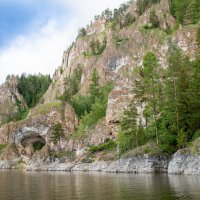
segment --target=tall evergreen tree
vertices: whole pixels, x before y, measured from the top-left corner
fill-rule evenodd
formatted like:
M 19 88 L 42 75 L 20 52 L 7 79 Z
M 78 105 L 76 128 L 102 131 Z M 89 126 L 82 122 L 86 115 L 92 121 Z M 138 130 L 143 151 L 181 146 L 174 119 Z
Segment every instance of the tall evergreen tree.
M 127 110 L 124 111 L 123 114 L 122 118 L 120 122 L 120 132 L 119 139 L 120 151 L 123 152 L 129 150 L 134 147 L 138 147 L 139 145 L 138 127 L 137 122 L 137 112 L 135 104 L 133 100 L 132 101 L 128 107 Z
M 144 86 L 146 91 L 146 95 L 148 100 L 148 105 L 151 109 L 152 114 L 153 116 L 155 131 L 157 144 L 159 143 L 158 134 L 158 125 L 157 121 L 158 109 L 159 91 L 159 84 L 158 65 L 158 61 L 155 54 L 153 52 L 149 52 L 144 56 L 143 63 L 144 81 Z
M 187 91 L 189 87 L 189 83 L 190 71 L 188 66 L 190 66 L 189 59 L 175 46 L 171 46 L 170 50 L 169 51 L 169 66 L 167 70 L 164 90 L 165 99 L 163 110 L 163 118 L 165 122 L 165 126 L 167 130 L 168 133 L 174 135 L 178 135 L 182 129 L 182 131 L 181 135 L 183 135 L 183 133 L 187 134 L 187 139 L 189 136 L 189 114 L 190 116 L 189 101 Z
M 99 78 L 99 76 L 96 70 L 97 69 L 94 69 L 91 76 L 90 85 L 89 90 L 92 101 L 93 102 L 95 102 L 95 98 L 99 96 L 100 94 Z

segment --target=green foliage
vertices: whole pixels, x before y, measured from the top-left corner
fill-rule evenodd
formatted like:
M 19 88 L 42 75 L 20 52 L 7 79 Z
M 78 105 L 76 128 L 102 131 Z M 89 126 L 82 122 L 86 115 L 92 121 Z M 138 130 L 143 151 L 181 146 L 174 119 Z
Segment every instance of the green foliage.
M 39 151 L 43 148 L 44 144 L 40 142 L 35 142 L 34 144 L 33 142 L 33 147 L 34 151 Z
M 60 100 L 64 102 L 66 101 L 70 103 L 72 98 L 79 90 L 82 74 L 82 67 L 79 65 L 78 65 L 74 72 L 71 76 L 67 77 L 65 81 L 65 91 L 62 96 L 59 97 Z
M 199 25 L 197 30 L 196 37 L 197 44 L 200 50 L 200 25 Z
M 175 135 L 170 134 L 167 132 L 162 132 L 162 134 L 160 134 L 159 140 L 160 138 L 160 143 L 159 145 L 163 153 L 172 154 L 177 150 L 177 136 Z
M 8 118 L 6 123 L 13 121 L 15 122 L 18 121 L 26 119 L 29 113 L 29 109 L 23 109 L 23 110 L 18 107 L 18 111 L 12 116 L 11 116 Z
M 103 40 L 101 44 L 100 42 L 97 38 L 97 40 L 92 40 L 90 43 L 91 55 L 101 55 L 104 51 L 106 47 L 107 43 L 107 40 L 105 36 Z
M 121 152 L 125 152 L 135 147 L 137 147 L 145 142 L 147 138 L 149 139 L 156 138 L 157 145 L 159 141 L 158 134 L 158 117 L 159 109 L 160 87 L 158 68 L 158 61 L 156 55 L 152 52 L 147 52 L 143 59 L 143 64 L 142 68 L 134 70 L 134 86 L 132 91 L 134 95 L 134 101 L 131 102 L 127 110 L 124 111 L 120 124 L 119 143 Z M 141 116 L 137 114 L 136 106 L 141 108 L 143 116 L 145 119 L 146 126 L 144 130 L 144 121 Z M 144 104 L 146 105 L 145 110 L 143 108 Z
M 114 43 L 116 47 L 118 47 L 123 43 L 129 41 L 129 38 L 123 38 L 118 35 L 117 34 L 114 38 Z
M 104 143 L 97 146 L 90 146 L 89 151 L 90 153 L 94 153 L 102 151 L 111 151 L 115 149 L 116 149 L 117 145 L 116 142 L 112 141 L 108 141 Z
M 179 23 L 184 24 L 193 24 L 197 23 L 200 19 L 200 1 L 198 0 L 171 0 L 171 14 L 177 19 Z
M 181 148 L 186 146 L 188 142 L 190 142 L 195 132 L 199 130 L 200 124 L 200 101 L 199 103 L 200 94 L 199 90 L 200 86 L 200 70 L 198 57 L 195 61 L 189 61 L 189 58 L 183 54 L 183 52 L 175 46 L 171 45 L 169 52 L 169 66 L 166 70 L 164 85 L 163 90 L 163 100 L 160 105 L 161 115 L 160 122 L 161 124 L 159 128 L 161 129 L 161 145 L 165 148 L 173 151 L 177 149 L 177 147 Z
M 8 146 L 6 145 L 8 144 L 0 144 L 0 151 L 1 151 Z
M 92 127 L 101 119 L 106 116 L 106 111 L 108 98 L 108 94 L 109 94 L 112 88 L 112 85 L 108 83 L 102 87 L 99 88 L 99 92 L 97 94 L 96 91 L 92 90 L 91 91 L 89 98 L 90 98 L 89 102 L 93 103 L 89 105 L 91 105 L 91 111 L 87 113 L 87 110 L 84 111 L 85 115 L 83 115 L 80 121 L 80 124 L 76 133 L 78 137 L 82 137 L 90 127 Z M 93 81 L 92 80 L 91 85 L 96 85 Z M 97 95 L 99 96 L 94 96 Z M 83 114 L 83 111 L 82 112 Z
M 95 98 L 99 97 L 100 93 L 99 78 L 99 76 L 95 68 L 92 73 L 90 83 L 89 90 L 91 98 L 93 103 L 95 102 Z
M 142 27 L 147 30 L 153 29 L 153 26 L 150 24 L 146 24 Z
M 134 102 L 133 103 L 132 101 L 127 110 L 126 109 L 123 113 L 122 119 L 120 121 L 120 133 L 119 142 L 120 150 L 123 151 L 130 149 L 139 145 L 138 134 L 137 116 L 137 113 L 136 108 Z M 127 144 L 127 148 L 126 146 Z
M 179 133 L 178 132 L 177 141 L 177 146 L 181 148 L 187 147 L 186 146 L 188 141 L 186 133 L 181 129 Z
M 154 4 L 158 3 L 161 1 L 159 0 L 137 0 L 137 11 L 139 15 L 141 15 L 149 8 Z
M 50 156 L 55 159 L 56 158 L 60 159 L 61 158 L 66 157 L 72 161 L 75 159 L 75 152 L 74 151 L 70 151 L 61 150 L 57 151 L 52 151 L 50 152 Z
M 121 4 L 119 8 L 120 9 L 114 9 L 114 11 L 113 12 L 107 11 L 107 15 L 105 15 L 105 10 L 102 14 L 102 17 L 106 18 L 108 23 L 110 23 L 113 30 L 121 29 L 125 27 L 130 25 L 135 22 L 135 17 L 133 16 L 129 13 L 127 13 L 127 10 L 132 2 L 133 1 L 129 1 L 129 2 Z
M 142 146 L 138 147 L 126 152 L 123 156 L 124 158 L 128 158 L 138 156 L 144 156 L 142 155 L 146 154 L 154 156 L 160 156 L 164 154 L 162 150 L 160 149 L 159 145 L 158 145 L 153 141 L 149 141 L 149 142 Z
M 40 75 L 42 74 L 36 75 L 30 75 L 22 74 L 21 77 L 18 78 L 18 87 L 17 85 L 20 94 L 23 96 L 29 108 L 31 108 L 35 106 L 39 101 L 48 88 L 51 82 L 51 79 L 49 75 Z
M 93 104 L 91 97 L 89 96 L 85 96 L 78 94 L 79 95 L 75 95 L 72 99 L 71 104 L 73 107 L 75 111 L 75 112 L 79 118 L 80 118 L 85 115 L 85 114 L 90 112 L 92 108 L 92 102 Z
M 60 123 L 58 123 L 54 125 L 52 133 L 51 138 L 55 145 L 56 144 L 57 144 L 60 139 L 64 136 L 64 132 L 62 126 L 62 124 Z
M 151 124 L 154 126 L 154 130 L 156 137 L 157 143 L 159 142 L 158 135 L 158 123 L 157 116 L 159 112 L 158 109 L 158 103 L 160 96 L 160 85 L 158 69 L 158 61 L 156 55 L 152 52 L 147 52 L 143 59 L 143 71 L 144 79 L 143 77 L 145 90 L 145 95 L 147 99 L 149 108 L 149 114 L 150 116 L 151 114 L 153 123 Z
M 25 109 L 23 110 L 19 110 L 16 116 L 15 117 L 14 121 L 19 121 L 27 118 L 27 117 L 29 113 L 29 109 Z
M 83 27 L 79 29 L 78 33 L 78 37 L 82 37 L 86 36 L 86 29 Z
M 82 117 L 80 121 L 80 124 L 77 131 L 77 135 L 80 137 L 84 135 L 86 133 L 87 129 L 93 126 L 101 119 L 106 116 L 106 111 L 108 99 L 108 95 L 110 92 L 112 88 L 112 84 L 109 83 L 105 85 L 102 87 L 99 86 L 99 77 L 96 71 L 97 70 L 94 70 L 91 77 L 90 89 L 90 93 L 88 97 L 86 99 L 86 104 L 82 106 L 79 102 L 79 104 L 80 105 L 76 106 L 82 109 L 80 111 L 79 109 L 77 114 Z M 82 110 L 85 106 L 86 110 Z M 77 113 L 77 109 L 75 107 L 75 110 Z M 88 109 L 90 111 L 87 113 Z M 81 102 L 81 99 L 78 101 Z M 82 114 L 85 113 L 84 115 Z
M 152 26 L 152 28 L 157 28 L 161 25 L 160 24 L 158 17 L 155 12 L 155 10 L 151 10 L 150 15 L 150 22 Z
M 194 133 L 192 140 L 193 140 L 193 141 L 199 138 L 200 138 L 200 129 L 198 130 Z

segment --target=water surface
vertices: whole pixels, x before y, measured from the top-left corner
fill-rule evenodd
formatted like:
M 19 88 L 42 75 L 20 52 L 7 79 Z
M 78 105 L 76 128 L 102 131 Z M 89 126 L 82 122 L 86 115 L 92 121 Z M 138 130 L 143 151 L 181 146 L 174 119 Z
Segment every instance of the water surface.
M 200 176 L 185 176 L 163 175 L 141 174 L 143 175 L 127 174 L 115 174 L 93 173 L 83 173 L 76 172 L 72 173 L 64 172 L 34 172 L 12 171 L 0 171 L 0 200 L 123 200 L 121 199 L 130 200 L 169 200 L 178 199 L 182 200 L 195 199 L 200 200 Z

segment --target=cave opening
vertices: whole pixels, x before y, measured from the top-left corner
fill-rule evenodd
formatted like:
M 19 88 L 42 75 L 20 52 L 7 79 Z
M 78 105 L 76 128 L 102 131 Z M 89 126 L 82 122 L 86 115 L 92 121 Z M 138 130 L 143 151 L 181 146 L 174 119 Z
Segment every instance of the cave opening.
M 32 146 L 34 150 L 34 151 L 38 151 L 42 149 L 46 144 L 46 142 L 43 137 L 42 137 L 38 135 L 36 135 L 32 136 L 34 135 L 27 137 L 22 140 L 21 143 L 25 148 L 28 147 L 30 147 L 31 144 Z

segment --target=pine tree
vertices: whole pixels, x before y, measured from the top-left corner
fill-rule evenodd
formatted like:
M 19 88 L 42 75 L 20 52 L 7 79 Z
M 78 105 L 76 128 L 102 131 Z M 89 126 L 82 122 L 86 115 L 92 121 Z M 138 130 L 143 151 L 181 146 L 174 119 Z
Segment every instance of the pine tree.
M 191 132 L 193 133 L 200 129 L 200 59 L 198 56 L 197 58 L 192 64 L 193 70 L 191 78 L 189 80 L 189 88 L 187 91 L 189 99 L 190 113 L 190 123 L 189 121 Z
M 151 108 L 154 122 L 157 145 L 159 143 L 158 134 L 158 125 L 157 120 L 158 110 L 159 92 L 159 84 L 158 65 L 158 61 L 155 54 L 153 52 L 149 52 L 144 56 L 143 63 L 144 81 L 144 86 L 146 91 L 146 95 L 148 100 L 148 105 Z
M 51 138 L 54 143 L 55 144 L 59 143 L 57 142 L 60 141 L 61 137 L 65 134 L 64 133 L 61 123 L 57 123 L 53 128 L 52 134 Z
M 120 148 L 122 152 L 129 150 L 134 147 L 138 147 L 139 145 L 138 129 L 137 122 L 137 112 L 136 107 L 134 101 L 132 101 L 128 107 L 127 110 L 124 111 L 123 114 L 122 118 L 120 122 L 120 133 L 119 140 Z
M 165 127 L 168 134 L 175 135 L 177 136 L 181 130 L 186 134 L 188 139 L 190 130 L 189 125 L 189 117 L 191 112 L 189 106 L 189 100 L 187 91 L 189 87 L 190 67 L 189 59 L 177 47 L 172 45 L 169 51 L 169 66 L 166 73 L 166 77 L 164 91 L 165 102 L 163 102 L 163 111 L 162 116 L 164 124 L 165 122 Z
M 96 70 L 97 69 L 94 69 L 91 76 L 91 80 L 89 90 L 92 101 L 94 103 L 96 98 L 100 95 L 100 91 L 99 80 L 99 76 Z

